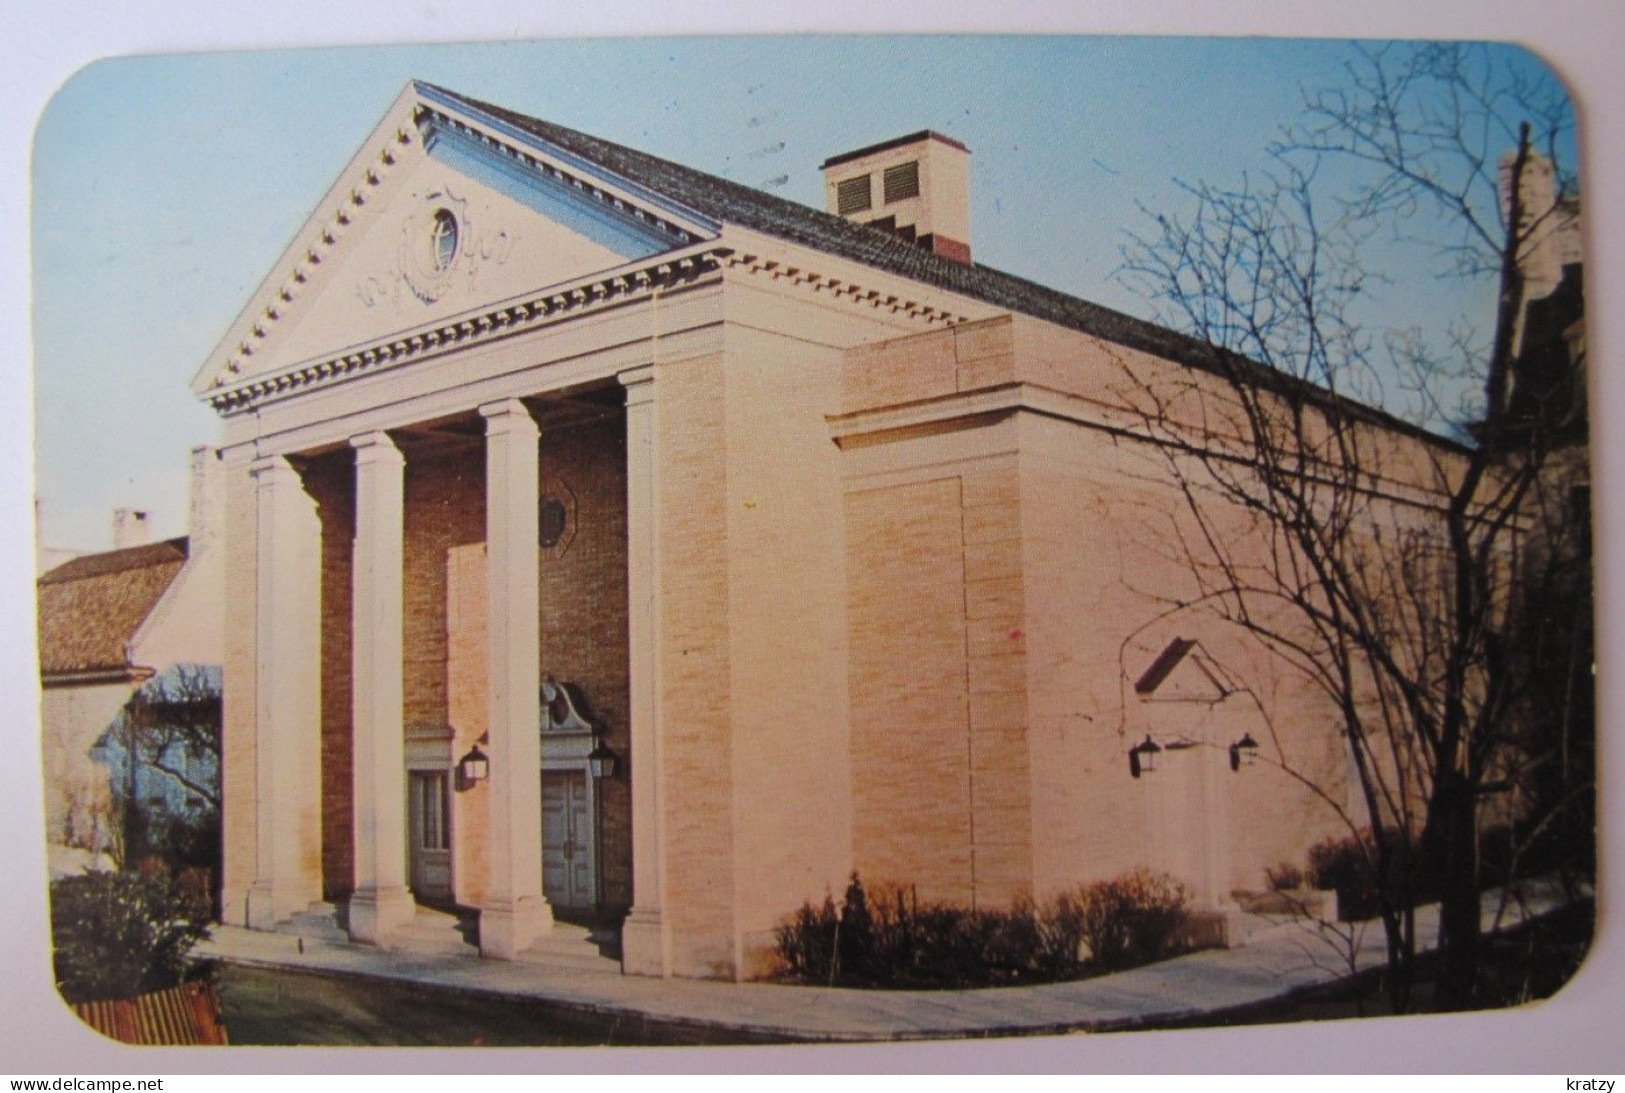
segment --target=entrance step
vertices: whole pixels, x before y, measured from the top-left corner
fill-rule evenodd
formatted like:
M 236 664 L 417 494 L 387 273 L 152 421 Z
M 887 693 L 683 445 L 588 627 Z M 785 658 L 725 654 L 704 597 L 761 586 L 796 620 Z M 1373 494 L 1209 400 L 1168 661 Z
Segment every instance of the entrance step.
M 518 959 L 523 962 L 560 971 L 591 972 L 618 975 L 620 971 L 619 960 L 605 955 L 592 930 L 584 926 L 555 921 L 551 928 L 537 939 L 530 947 L 520 953 Z
M 317 941 L 347 943 L 349 938 L 340 918 L 340 911 L 334 904 L 322 902 L 312 904 L 309 909 L 275 925 L 275 932 L 295 936 L 307 941 Z
M 425 907 L 418 906 L 412 920 L 391 931 L 386 944 L 386 948 L 436 954 L 474 956 L 479 955 L 472 918 Z

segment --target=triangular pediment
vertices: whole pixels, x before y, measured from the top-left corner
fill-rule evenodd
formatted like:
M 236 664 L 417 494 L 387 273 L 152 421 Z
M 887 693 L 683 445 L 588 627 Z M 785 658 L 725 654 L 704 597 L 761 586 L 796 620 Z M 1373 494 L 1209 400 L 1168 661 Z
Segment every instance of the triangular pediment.
M 718 226 L 650 193 L 633 181 L 556 148 L 426 84 L 409 84 L 313 214 L 194 380 L 194 390 L 207 397 L 216 391 L 545 289 L 715 237 Z
M 1238 687 L 1197 641 L 1175 637 L 1147 667 L 1135 684 L 1135 691 L 1145 700 L 1216 703 L 1222 701 Z

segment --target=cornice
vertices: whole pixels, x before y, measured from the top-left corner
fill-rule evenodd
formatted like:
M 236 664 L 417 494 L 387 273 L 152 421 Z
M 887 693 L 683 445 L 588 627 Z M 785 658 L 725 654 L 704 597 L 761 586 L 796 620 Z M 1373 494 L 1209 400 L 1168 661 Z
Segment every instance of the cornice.
M 969 317 L 884 285 L 885 275 L 861 282 L 848 275 L 814 269 L 820 254 L 780 256 L 702 242 L 694 246 L 456 316 L 419 328 L 393 334 L 330 356 L 307 361 L 233 383 L 222 382 L 206 396 L 212 408 L 226 416 L 303 392 L 541 327 L 647 296 L 656 290 L 686 285 L 724 268 L 860 309 L 884 311 L 919 321 L 924 327 L 946 327 L 969 321 Z
M 280 370 L 216 388 L 207 395 L 207 402 L 220 414 L 227 415 L 306 391 L 513 335 L 648 296 L 657 290 L 691 284 L 721 268 L 731 251 L 703 243 L 694 248 L 592 276 L 376 340 L 327 357 L 302 362 Z
M 873 287 L 888 278 L 876 271 L 874 279 L 862 283 L 849 277 L 823 273 L 812 267 L 818 263 L 820 252 L 810 251 L 806 257 L 811 261 L 754 253 L 749 249 L 740 247 L 733 250 L 724 261 L 725 267 L 758 276 L 834 300 L 922 320 L 928 325 L 949 326 L 970 321 L 969 316 L 928 303 L 912 294 L 887 287 Z M 920 285 L 921 290 L 931 291 L 927 286 Z

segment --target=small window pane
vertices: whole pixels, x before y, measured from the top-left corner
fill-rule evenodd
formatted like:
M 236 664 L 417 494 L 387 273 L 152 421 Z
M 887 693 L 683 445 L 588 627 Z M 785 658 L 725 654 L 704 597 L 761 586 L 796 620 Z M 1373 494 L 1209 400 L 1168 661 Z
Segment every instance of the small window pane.
M 870 175 L 864 175 L 859 177 L 845 180 L 837 183 L 837 208 L 840 216 L 869 209 L 872 205 Z
M 432 229 L 435 267 L 436 271 L 444 271 L 450 267 L 456 256 L 459 238 L 459 228 L 455 217 L 449 210 L 441 209 L 436 212 Z
M 447 781 L 445 773 L 421 773 L 415 777 L 419 792 L 419 812 L 421 827 L 419 834 L 421 848 L 431 850 L 441 850 L 450 849 L 446 819 L 446 791 Z

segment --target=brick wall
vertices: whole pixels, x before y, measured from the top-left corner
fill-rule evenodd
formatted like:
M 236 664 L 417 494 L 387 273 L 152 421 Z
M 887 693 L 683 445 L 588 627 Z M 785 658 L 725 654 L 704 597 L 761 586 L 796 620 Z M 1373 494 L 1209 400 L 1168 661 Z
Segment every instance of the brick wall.
M 540 580 L 542 673 L 575 685 L 585 707 L 581 712 L 598 728 L 611 748 L 623 759 L 630 755 L 627 613 L 625 431 L 624 416 L 616 413 L 592 423 L 544 430 L 541 442 L 541 488 L 543 495 L 564 498 L 571 513 L 559 545 L 542 549 Z M 607 906 L 623 908 L 631 904 L 630 781 L 624 772 L 600 783 L 600 897 Z
M 352 628 L 353 598 L 353 556 L 355 529 L 355 482 L 353 453 L 348 448 L 312 461 L 303 472 L 304 487 L 315 501 L 322 527 L 321 652 L 321 850 L 323 899 L 333 901 L 345 900 L 353 889 L 354 870 Z
M 570 515 L 558 545 L 540 551 L 541 672 L 576 685 L 588 717 L 622 758 L 630 754 L 628 707 L 624 418 L 617 412 L 598 420 L 543 430 L 540 447 L 540 494 L 564 498 Z M 408 597 L 408 660 L 422 678 L 408 697 L 408 714 L 422 724 L 450 724 L 457 730 L 450 754 L 458 758 L 486 731 L 486 563 L 483 539 L 483 462 L 467 455 L 422 462 L 416 492 L 409 484 L 409 496 L 423 505 L 408 527 L 417 529 L 407 570 L 413 574 Z M 613 908 L 630 905 L 630 783 L 625 773 L 600 784 L 600 871 L 602 903 Z M 485 864 L 483 856 L 487 786 L 481 785 L 454 795 L 455 880 L 459 900 L 478 905 L 484 896 Z

